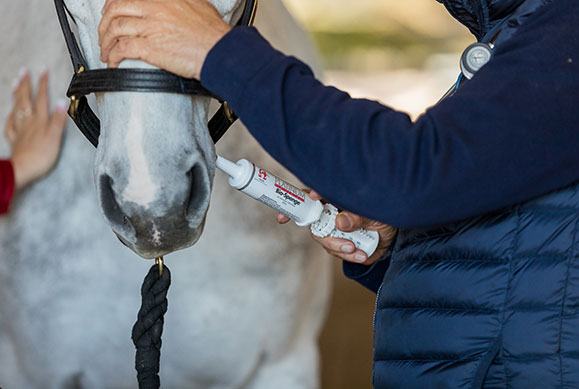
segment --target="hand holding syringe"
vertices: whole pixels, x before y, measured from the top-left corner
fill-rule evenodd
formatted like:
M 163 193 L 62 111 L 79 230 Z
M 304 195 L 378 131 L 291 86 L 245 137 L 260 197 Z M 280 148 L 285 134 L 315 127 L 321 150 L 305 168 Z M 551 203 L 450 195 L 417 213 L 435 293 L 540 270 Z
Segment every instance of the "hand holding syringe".
M 363 251 L 370 257 L 378 246 L 380 239 L 378 232 L 361 229 L 351 232 L 343 232 L 336 228 L 335 221 L 338 212 L 337 208 L 330 204 L 323 204 L 318 200 L 312 200 L 306 193 L 246 160 L 241 160 L 235 163 L 218 156 L 217 161 L 217 167 L 229 175 L 229 184 L 240 191 L 282 213 L 295 221 L 298 226 L 310 226 L 312 234 L 318 237 L 323 238 L 328 236 L 346 239 L 353 242 L 355 246 Z
M 368 266 L 373 264 L 384 257 L 397 233 L 397 229 L 393 227 L 371 219 L 363 217 L 348 211 L 340 211 L 335 220 L 336 227 L 341 231 L 350 232 L 360 229 L 364 229 L 378 232 L 380 237 L 378 246 L 374 253 L 369 256 L 363 251 L 357 248 L 351 241 L 343 239 L 331 237 L 320 238 L 312 234 L 312 239 L 331 255 L 348 262 L 358 263 L 363 264 Z M 286 216 L 281 213 L 277 215 L 277 223 L 284 224 L 291 220 Z M 314 191 L 309 191 L 308 196 L 314 200 L 323 200 L 322 196 Z

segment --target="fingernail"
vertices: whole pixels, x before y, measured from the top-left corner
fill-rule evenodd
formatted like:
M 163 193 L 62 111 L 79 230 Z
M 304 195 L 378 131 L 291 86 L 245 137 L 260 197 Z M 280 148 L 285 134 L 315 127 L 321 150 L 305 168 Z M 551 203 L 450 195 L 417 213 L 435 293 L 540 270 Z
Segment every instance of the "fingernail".
M 353 246 L 349 244 L 345 244 L 341 246 L 341 250 L 343 253 L 350 254 L 354 252 L 355 250 Z
M 41 69 L 41 76 L 46 76 L 44 75 L 48 74 L 48 68 L 45 64 Z
M 57 102 L 56 109 L 59 112 L 65 112 L 66 110 L 66 101 L 61 99 Z
M 20 81 L 28 72 L 27 68 L 23 67 L 21 68 L 20 68 L 18 77 Z
M 349 217 L 343 214 L 341 215 L 339 215 L 337 222 L 339 230 L 340 229 L 347 229 L 351 228 L 352 224 L 352 223 Z
M 360 263 L 362 263 L 366 261 L 366 256 L 363 254 L 360 253 L 355 255 L 355 260 Z

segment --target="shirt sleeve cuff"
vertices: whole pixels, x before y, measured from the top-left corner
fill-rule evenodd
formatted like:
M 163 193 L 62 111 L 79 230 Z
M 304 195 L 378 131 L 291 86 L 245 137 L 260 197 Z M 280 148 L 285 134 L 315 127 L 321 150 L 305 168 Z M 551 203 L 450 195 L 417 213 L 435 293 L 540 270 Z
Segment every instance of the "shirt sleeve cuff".
M 386 254 L 379 260 L 370 266 L 343 261 L 343 271 L 345 276 L 357 282 L 367 288 L 376 293 L 382 283 L 387 270 L 390 264 L 392 253 L 396 238 L 394 238 Z
M 4 214 L 8 212 L 9 207 L 14 194 L 15 186 L 15 180 L 13 166 L 10 160 L 0 160 L 0 214 Z
M 201 82 L 204 87 L 223 99 L 228 101 L 229 105 L 235 110 L 240 102 L 247 87 L 253 78 L 263 66 L 267 65 L 272 57 L 279 53 L 252 27 L 235 27 L 229 32 L 211 49 L 206 58 L 201 71 Z
M 387 269 L 389 265 L 389 258 L 384 258 L 369 266 L 343 261 L 343 272 L 346 277 L 355 281 L 377 294 L 377 292 L 382 282 Z

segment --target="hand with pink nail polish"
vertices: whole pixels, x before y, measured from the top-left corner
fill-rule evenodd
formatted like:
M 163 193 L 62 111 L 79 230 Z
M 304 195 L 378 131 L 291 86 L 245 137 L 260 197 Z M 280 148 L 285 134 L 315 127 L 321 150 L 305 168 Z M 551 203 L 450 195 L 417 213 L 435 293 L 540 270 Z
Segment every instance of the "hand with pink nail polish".
M 356 248 L 354 244 L 349 240 L 331 237 L 321 238 L 312 235 L 312 238 L 324 248 L 328 253 L 345 261 L 369 265 L 373 264 L 385 255 L 393 240 L 397 233 L 397 229 L 391 226 L 359 216 L 346 211 L 341 211 L 336 218 L 336 227 L 340 230 L 346 232 L 352 232 L 362 228 L 369 230 L 377 231 L 380 236 L 380 242 L 374 254 L 368 258 L 365 252 Z M 283 224 L 287 223 L 290 219 L 286 216 L 278 213 L 277 218 L 278 223 Z M 313 191 L 309 191 L 309 196 L 314 200 L 323 200 L 319 194 Z
M 5 126 L 5 134 L 12 148 L 11 160 L 14 171 L 16 189 L 21 189 L 33 181 L 42 177 L 52 169 L 58 158 L 60 151 L 66 119 L 66 110 L 64 104 L 58 105 L 54 112 L 51 112 L 48 94 L 48 72 L 43 72 L 40 78 L 36 94 L 32 94 L 30 75 L 27 71 L 22 71 L 18 79 L 13 85 L 13 108 L 7 118 Z

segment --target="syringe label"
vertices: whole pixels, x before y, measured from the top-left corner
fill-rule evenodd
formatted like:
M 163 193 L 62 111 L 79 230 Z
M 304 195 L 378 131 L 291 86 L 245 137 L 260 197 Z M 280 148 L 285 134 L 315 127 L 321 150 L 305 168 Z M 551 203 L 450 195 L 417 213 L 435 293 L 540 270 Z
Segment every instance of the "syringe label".
M 305 201 L 294 194 L 279 186 L 275 185 L 276 189 L 275 193 L 277 194 L 287 201 L 294 204 L 295 206 L 299 205 Z
M 280 190 L 288 194 L 301 202 L 305 202 L 305 193 L 292 185 L 275 177 L 275 182 L 274 186 L 278 189 L 277 193 L 281 193 L 278 191 Z
M 262 169 L 254 167 L 252 178 L 249 185 L 243 189 L 244 192 L 257 199 L 265 195 L 268 198 L 276 203 L 277 210 L 282 207 L 293 209 L 299 208 L 306 203 L 306 195 L 303 191 L 284 181 L 278 178 L 274 175 Z M 289 212 L 293 215 L 300 214 L 300 210 L 296 212 Z M 272 203 L 266 203 L 273 208 Z M 295 220 L 299 222 L 300 217 L 298 220 L 292 217 Z M 256 186 L 257 183 L 261 184 Z
M 279 206 L 276 201 L 265 195 L 263 195 L 257 199 L 259 201 L 277 211 L 289 217 L 294 220 L 300 221 L 299 217 L 284 209 Z

